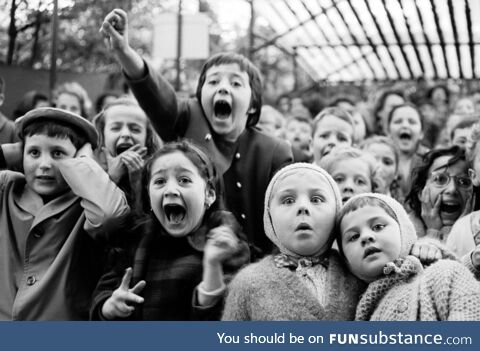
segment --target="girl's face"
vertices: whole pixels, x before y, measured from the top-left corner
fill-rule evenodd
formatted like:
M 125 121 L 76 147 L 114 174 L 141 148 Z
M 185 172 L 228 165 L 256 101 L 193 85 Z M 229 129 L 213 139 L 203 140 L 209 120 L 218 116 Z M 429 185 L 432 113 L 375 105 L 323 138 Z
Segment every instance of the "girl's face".
M 352 273 L 359 278 L 367 282 L 371 282 L 379 278 L 383 273 L 383 269 L 387 263 L 399 258 L 401 251 L 401 241 L 400 228 L 397 222 L 381 207 L 369 205 L 358 209 L 345 215 L 341 221 L 340 227 L 341 233 L 341 243 L 347 263 Z
M 286 125 L 285 135 L 286 139 L 294 146 L 303 151 L 310 152 L 310 147 L 312 138 L 311 134 L 312 132 L 312 128 L 310 124 L 297 120 L 293 119 Z
M 392 116 L 389 126 L 389 134 L 399 151 L 403 153 L 413 153 L 417 148 L 418 144 L 423 137 L 422 127 L 420 117 L 417 111 L 413 108 L 409 106 L 405 106 L 397 109 Z
M 389 146 L 383 143 L 374 143 L 367 146 L 364 151 L 370 154 L 375 158 L 378 163 L 378 172 L 384 181 L 387 187 L 391 185 L 396 175 L 397 166 L 396 161 L 394 150 Z
M 327 155 L 334 147 L 340 145 L 351 146 L 353 141 L 353 127 L 347 122 L 333 115 L 326 115 L 318 122 L 314 133 L 312 142 L 314 155 L 314 159 L 317 164 L 323 156 Z
M 331 170 L 330 174 L 337 184 L 340 190 L 342 198 L 342 202 L 344 203 L 349 199 L 355 195 L 363 193 L 372 192 L 373 188 L 372 187 L 371 177 L 370 173 L 369 166 L 365 160 L 357 158 L 353 159 L 349 158 L 338 161 L 334 164 Z
M 438 197 L 441 196 L 440 209 L 440 216 L 444 226 L 453 225 L 463 212 L 472 191 L 472 184 L 468 174 L 468 167 L 466 161 L 460 160 L 452 165 L 447 166 L 448 161 L 451 159 L 452 155 L 445 155 L 435 159 L 428 171 L 429 176 L 425 186 L 428 190 L 430 194 L 430 200 L 432 207 Z M 420 198 L 423 195 L 419 194 Z
M 136 144 L 141 146 L 145 146 L 147 134 L 147 119 L 146 115 L 140 107 L 124 105 L 119 105 L 117 106 L 113 106 L 107 109 L 104 116 L 105 120 L 104 135 L 104 140 L 105 146 L 112 155 L 115 156 L 120 154 Z
M 179 151 L 158 157 L 153 163 L 151 169 L 151 175 L 148 187 L 151 208 L 157 218 L 166 231 L 171 235 L 175 237 L 182 237 L 188 235 L 198 228 L 202 222 L 206 207 L 211 205 L 215 200 L 215 192 L 207 184 L 205 180 L 200 174 L 198 168 L 181 152 Z
M 56 106 L 56 107 L 65 110 L 72 112 L 76 114 L 81 115 L 82 110 L 81 108 L 81 104 L 78 98 L 74 95 L 67 93 L 62 93 L 57 97 Z
M 285 174 L 275 187 L 270 203 L 270 214 L 274 230 L 280 242 L 288 249 L 301 256 L 311 256 L 325 252 L 330 246 L 330 238 L 334 227 L 336 211 L 335 196 L 328 182 L 314 170 L 305 170 L 299 174 L 295 171 Z
M 386 97 L 382 109 L 378 112 L 379 118 L 378 123 L 382 123 L 379 130 L 385 130 L 390 112 L 393 108 L 402 104 L 406 102 L 405 101 L 403 97 L 395 94 L 391 94 Z

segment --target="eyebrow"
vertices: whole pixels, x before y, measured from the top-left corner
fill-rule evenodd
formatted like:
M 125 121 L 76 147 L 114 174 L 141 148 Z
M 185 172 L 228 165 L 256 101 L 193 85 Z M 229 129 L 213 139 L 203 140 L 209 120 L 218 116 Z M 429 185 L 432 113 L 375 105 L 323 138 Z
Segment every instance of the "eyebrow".
M 174 170 L 176 171 L 188 173 L 193 174 L 195 173 L 188 169 L 183 167 L 175 167 Z M 153 176 L 159 173 L 163 173 L 167 171 L 167 169 L 161 169 L 157 171 L 153 173 L 152 172 L 152 177 Z

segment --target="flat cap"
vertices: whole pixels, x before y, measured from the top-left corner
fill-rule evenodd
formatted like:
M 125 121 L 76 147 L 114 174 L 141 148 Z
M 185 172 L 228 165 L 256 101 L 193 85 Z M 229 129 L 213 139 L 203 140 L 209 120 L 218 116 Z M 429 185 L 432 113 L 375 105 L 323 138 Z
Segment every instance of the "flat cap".
M 66 110 L 49 107 L 43 107 L 41 108 L 37 108 L 28 112 L 23 116 L 17 119 L 15 122 L 16 132 L 23 141 L 24 137 L 23 132 L 26 127 L 33 122 L 40 121 L 54 121 L 61 122 L 61 124 L 72 126 L 75 130 L 83 132 L 88 141 L 94 150 L 98 145 L 98 134 L 94 125 L 86 119 L 76 114 Z

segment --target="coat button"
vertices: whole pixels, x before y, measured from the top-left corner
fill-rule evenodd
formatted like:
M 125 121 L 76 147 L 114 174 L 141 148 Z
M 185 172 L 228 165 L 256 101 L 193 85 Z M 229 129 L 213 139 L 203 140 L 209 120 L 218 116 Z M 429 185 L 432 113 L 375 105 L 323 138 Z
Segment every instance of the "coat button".
M 242 220 L 243 219 L 247 218 L 246 217 L 246 216 L 243 212 L 241 215 Z
M 209 133 L 208 132 L 205 136 L 205 141 L 210 141 L 212 139 L 212 135 Z
M 238 189 L 242 188 L 242 184 L 239 182 L 236 183 L 237 188 L 240 188 Z
M 237 160 L 240 159 L 241 156 L 240 153 L 236 153 L 235 156 L 235 157 Z
M 399 302 L 397 306 L 397 310 L 400 314 L 401 313 L 405 312 L 408 308 L 408 304 L 404 301 L 400 302 Z
M 29 276 L 26 281 L 27 285 L 31 286 L 35 284 L 36 280 L 37 279 L 33 276 Z

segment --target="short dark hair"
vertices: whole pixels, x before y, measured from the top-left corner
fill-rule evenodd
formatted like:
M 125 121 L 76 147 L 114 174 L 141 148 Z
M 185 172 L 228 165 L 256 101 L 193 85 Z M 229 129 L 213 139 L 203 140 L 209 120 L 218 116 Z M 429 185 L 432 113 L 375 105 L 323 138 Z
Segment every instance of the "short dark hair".
M 238 64 L 241 71 L 246 72 L 249 77 L 249 82 L 252 94 L 251 97 L 250 107 L 254 109 L 254 111 L 248 115 L 247 126 L 250 127 L 256 125 L 260 116 L 262 104 L 262 81 L 260 72 L 256 67 L 249 59 L 242 55 L 234 53 L 219 53 L 214 55 L 207 60 L 202 68 L 197 86 L 196 95 L 198 101 L 201 105 L 201 91 L 206 79 L 206 74 L 209 68 L 216 66 L 227 64 Z
M 389 126 L 394 114 L 398 109 L 402 108 L 409 107 L 416 111 L 419 117 L 420 123 L 423 130 L 424 124 L 424 118 L 422 114 L 416 105 L 415 105 L 411 103 L 407 102 L 400 105 L 394 106 L 390 112 L 388 116 L 386 128 L 387 132 L 389 130 Z
M 421 203 L 418 196 L 421 194 L 425 186 L 429 176 L 429 169 L 437 158 L 449 155 L 453 156 L 447 162 L 446 166 L 452 165 L 459 161 L 466 161 L 466 154 L 464 148 L 455 145 L 451 147 L 447 148 L 434 149 L 424 155 L 422 159 L 422 163 L 412 171 L 411 186 L 410 190 L 405 199 L 407 204 L 413 211 L 417 217 L 421 218 Z
M 64 139 L 69 139 L 77 150 L 87 143 L 88 139 L 86 135 L 80 130 L 68 124 L 56 121 L 42 120 L 38 120 L 29 124 L 24 128 L 23 133 L 23 138 L 26 139 L 26 137 L 36 135 L 45 135 L 49 137 L 54 137 Z

